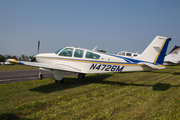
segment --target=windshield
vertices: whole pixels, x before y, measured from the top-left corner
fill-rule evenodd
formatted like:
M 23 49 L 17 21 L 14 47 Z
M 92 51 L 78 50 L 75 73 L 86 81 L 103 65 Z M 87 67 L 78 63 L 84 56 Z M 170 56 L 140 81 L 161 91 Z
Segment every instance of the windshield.
M 66 48 L 61 52 L 60 51 L 59 56 L 61 56 L 72 57 L 73 49 L 74 48 Z
M 64 47 L 60 49 L 55 52 L 55 54 L 58 54 L 63 48 L 64 50 Z

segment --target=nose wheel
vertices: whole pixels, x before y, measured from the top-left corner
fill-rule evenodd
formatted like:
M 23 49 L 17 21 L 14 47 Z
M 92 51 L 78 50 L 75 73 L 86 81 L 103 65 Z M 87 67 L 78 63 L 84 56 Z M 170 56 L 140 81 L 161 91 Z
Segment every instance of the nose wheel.
M 42 80 L 43 78 L 42 72 L 41 71 L 37 77 L 39 80 Z

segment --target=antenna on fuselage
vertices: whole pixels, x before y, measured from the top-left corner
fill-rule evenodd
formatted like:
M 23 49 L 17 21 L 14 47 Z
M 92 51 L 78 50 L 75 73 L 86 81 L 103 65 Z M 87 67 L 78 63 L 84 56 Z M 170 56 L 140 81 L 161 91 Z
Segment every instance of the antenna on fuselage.
M 95 51 L 98 46 L 98 45 L 92 50 Z

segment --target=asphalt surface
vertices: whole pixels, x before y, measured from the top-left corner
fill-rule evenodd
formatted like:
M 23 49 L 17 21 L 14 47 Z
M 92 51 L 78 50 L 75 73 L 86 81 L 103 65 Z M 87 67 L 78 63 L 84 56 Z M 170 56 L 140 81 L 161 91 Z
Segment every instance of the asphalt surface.
M 37 80 L 37 77 L 39 73 L 39 70 L 37 69 L 29 69 L 27 70 L 20 70 L 4 71 L 0 71 L 0 84 L 15 83 L 15 82 L 28 81 Z M 43 71 L 42 73 L 43 75 L 43 79 L 52 78 L 54 78 L 54 76 L 52 72 Z M 66 72 L 65 76 L 68 76 L 73 75 L 75 74 Z

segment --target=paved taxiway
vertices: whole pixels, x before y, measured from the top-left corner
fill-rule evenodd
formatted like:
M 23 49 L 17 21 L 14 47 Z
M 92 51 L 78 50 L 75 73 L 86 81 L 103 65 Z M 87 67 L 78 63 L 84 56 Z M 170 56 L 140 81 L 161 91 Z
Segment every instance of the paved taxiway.
M 0 84 L 14 83 L 17 82 L 26 81 L 37 80 L 37 78 L 39 71 L 38 69 L 30 69 L 26 70 L 20 70 L 4 71 L 0 71 Z M 55 78 L 54 77 L 52 72 L 43 71 L 43 79 L 51 78 Z M 74 75 L 73 73 L 66 73 L 65 76 Z

